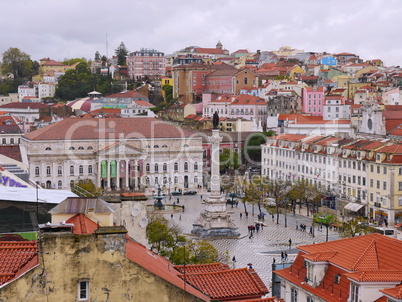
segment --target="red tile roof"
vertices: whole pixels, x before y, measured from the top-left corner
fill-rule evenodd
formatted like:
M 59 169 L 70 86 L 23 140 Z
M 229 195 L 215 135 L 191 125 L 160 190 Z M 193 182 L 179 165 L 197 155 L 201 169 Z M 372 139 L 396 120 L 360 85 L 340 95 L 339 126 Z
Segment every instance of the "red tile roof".
M 28 107 L 32 109 L 36 109 L 47 108 L 51 107 L 51 105 L 41 103 L 33 102 L 27 102 L 29 103 L 23 102 L 14 102 L 6 104 L 0 106 L 0 108 L 19 109 L 27 109 Z
M 105 98 L 129 98 L 144 99 L 148 99 L 146 96 L 136 91 L 130 90 L 129 91 L 121 92 L 106 96 Z
M 185 280 L 206 294 L 213 299 L 217 299 L 221 301 L 249 298 L 258 298 L 268 293 L 268 289 L 253 269 L 243 268 L 238 269 L 228 270 L 208 273 L 186 274 Z M 183 274 L 181 277 L 184 278 Z
M 0 285 L 7 283 L 18 277 L 37 265 L 38 265 L 37 242 L 23 241 L 14 242 L 8 241 L 0 241 Z
M 188 265 L 185 266 L 181 265 L 179 265 L 175 266 L 175 270 L 176 269 L 181 273 L 191 274 L 204 273 L 215 272 L 219 271 L 230 270 L 230 268 L 227 264 L 219 263 L 210 263 L 206 264 Z
M 68 134 L 70 140 L 85 139 L 98 139 L 107 133 L 108 138 L 119 138 L 120 134 L 131 135 L 136 133 L 142 137 L 149 138 L 160 138 L 185 137 L 189 137 L 191 133 L 176 127 L 170 124 L 154 118 L 145 117 L 123 118 L 80 118 L 70 117 L 65 119 L 24 135 L 28 140 L 64 140 Z
M 402 285 L 397 286 L 392 288 L 389 288 L 381 290 L 380 291 L 387 295 L 392 297 L 396 299 L 402 299 Z M 385 302 L 388 301 L 387 299 L 383 301 Z
M 80 235 L 85 234 L 92 234 L 99 227 L 98 224 L 93 221 L 87 217 L 86 218 L 85 214 L 80 213 L 70 218 L 65 222 L 68 223 L 73 223 L 74 225 L 73 230 L 72 230 L 74 234 Z
M 1 145 L 0 148 L 0 154 L 21 162 L 22 162 L 22 159 L 20 150 L 19 145 Z
M 218 48 L 195 48 L 194 51 L 195 53 L 208 54 L 224 54 L 223 50 Z
M 402 265 L 399 259 L 402 257 L 402 241 L 378 234 L 370 234 L 361 236 L 305 246 L 297 246 L 300 251 L 294 263 L 288 268 L 274 272 L 275 273 L 311 293 L 320 297 L 326 301 L 347 301 L 349 293 L 349 286 L 350 282 L 348 278 L 364 282 L 397 282 L 402 280 Z M 305 258 L 314 261 L 328 261 L 328 267 L 325 275 L 319 286 L 315 288 L 303 282 L 306 275 L 306 270 L 303 264 Z M 334 276 L 338 274 L 342 276 L 338 285 L 333 283 Z

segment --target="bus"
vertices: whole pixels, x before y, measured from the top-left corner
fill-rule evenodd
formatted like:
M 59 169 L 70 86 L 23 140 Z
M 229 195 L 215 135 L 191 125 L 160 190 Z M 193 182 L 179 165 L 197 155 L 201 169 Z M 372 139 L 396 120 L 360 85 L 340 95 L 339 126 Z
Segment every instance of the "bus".
M 369 233 L 377 233 L 390 237 L 397 238 L 397 233 L 394 229 L 383 227 L 368 227 Z

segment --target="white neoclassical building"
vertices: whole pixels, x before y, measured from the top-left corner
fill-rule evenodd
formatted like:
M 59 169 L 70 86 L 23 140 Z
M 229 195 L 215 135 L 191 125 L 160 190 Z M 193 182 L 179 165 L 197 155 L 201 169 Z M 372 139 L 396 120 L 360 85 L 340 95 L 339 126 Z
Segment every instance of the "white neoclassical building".
M 159 186 L 166 191 L 196 189 L 202 182 L 203 160 L 202 141 L 200 137 L 194 137 L 188 132 L 165 122 L 150 117 L 120 118 L 81 118 L 71 117 L 38 130 L 27 134 L 21 138 L 21 151 L 24 161 L 29 165 L 30 179 L 48 188 L 61 189 L 68 189 L 72 181 L 89 178 L 98 186 L 108 191 L 119 190 L 153 190 Z

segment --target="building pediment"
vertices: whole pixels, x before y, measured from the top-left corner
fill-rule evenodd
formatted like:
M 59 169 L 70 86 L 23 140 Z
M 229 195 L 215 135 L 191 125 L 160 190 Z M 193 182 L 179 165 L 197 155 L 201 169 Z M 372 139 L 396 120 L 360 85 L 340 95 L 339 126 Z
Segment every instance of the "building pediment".
M 99 150 L 98 155 L 101 156 L 125 155 L 128 155 L 133 156 L 137 155 L 139 156 L 143 154 L 143 153 L 140 149 L 133 146 L 127 145 L 129 144 L 122 143 L 118 143 L 112 144 L 105 147 Z

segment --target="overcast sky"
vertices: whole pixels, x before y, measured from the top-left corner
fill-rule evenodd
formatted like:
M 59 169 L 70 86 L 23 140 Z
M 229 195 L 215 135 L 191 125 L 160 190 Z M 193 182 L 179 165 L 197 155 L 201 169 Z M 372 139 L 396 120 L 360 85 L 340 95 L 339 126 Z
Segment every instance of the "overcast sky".
M 359 55 L 363 60 L 381 58 L 387 66 L 402 65 L 402 4 L 400 0 L 289 0 L 285 1 L 257 0 L 205 0 L 201 1 L 187 0 L 132 0 L 128 1 L 116 0 L 112 1 L 96 0 L 0 0 L 1 15 L 0 20 L 0 54 L 10 47 L 16 47 L 30 55 L 34 61 L 46 57 L 56 60 L 80 57 L 92 59 L 96 51 L 111 56 L 122 41 L 130 51 L 151 48 L 170 54 L 187 46 L 214 47 L 219 39 L 231 53 L 239 49 L 247 49 L 251 52 L 258 50 L 275 50 L 282 46 L 289 46 L 306 51 L 328 52 L 332 53 L 351 52 Z

